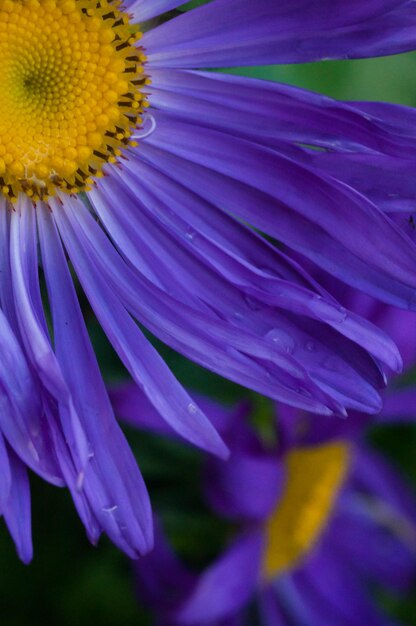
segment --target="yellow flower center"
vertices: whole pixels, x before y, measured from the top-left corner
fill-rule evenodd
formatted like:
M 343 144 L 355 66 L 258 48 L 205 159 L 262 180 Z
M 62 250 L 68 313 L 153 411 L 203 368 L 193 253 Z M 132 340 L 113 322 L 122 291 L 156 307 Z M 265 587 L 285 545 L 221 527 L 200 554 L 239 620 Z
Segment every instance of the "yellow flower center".
M 140 89 L 147 82 L 143 72 L 145 57 L 136 44 L 140 36 L 138 29 L 131 25 L 118 0 L 0 0 L 0 191 L 13 202 L 21 192 L 35 200 L 45 200 L 59 190 L 70 193 L 88 190 L 94 177 L 102 175 L 103 164 L 117 161 L 123 147 L 129 145 L 132 132 L 142 121 L 140 116 L 147 103 Z
M 285 490 L 274 513 L 270 517 L 266 529 L 267 545 L 264 564 L 264 574 L 267 579 L 273 578 L 281 572 L 294 567 L 311 549 L 326 525 L 349 467 L 350 450 L 346 444 L 337 442 L 313 447 L 298 448 L 288 454 L 286 461 L 287 479 Z

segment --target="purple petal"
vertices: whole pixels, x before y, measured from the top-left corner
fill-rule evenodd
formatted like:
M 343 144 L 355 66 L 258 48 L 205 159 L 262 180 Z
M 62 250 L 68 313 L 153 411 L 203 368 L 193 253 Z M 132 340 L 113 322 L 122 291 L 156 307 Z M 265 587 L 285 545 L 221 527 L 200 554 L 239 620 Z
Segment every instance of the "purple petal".
M 229 459 L 225 462 L 220 463 L 213 461 L 207 462 L 204 473 L 204 487 L 205 495 L 211 507 L 221 515 L 230 518 L 242 520 L 264 520 L 271 514 L 282 491 L 286 477 L 284 468 L 276 454 L 255 454 L 251 451 L 238 449 L 236 445 L 230 445 L 232 453 Z
M 188 188 L 198 192 L 202 188 L 206 199 L 233 212 L 256 227 L 284 242 L 342 280 L 389 302 L 411 308 L 415 306 L 415 246 L 392 221 L 362 196 L 333 179 L 321 177 L 292 160 L 251 142 L 205 128 L 179 122 L 159 114 L 157 131 L 146 139 L 146 144 L 158 147 L 157 162 L 178 179 L 185 180 Z M 199 148 L 201 140 L 205 144 L 203 153 Z M 304 188 L 308 188 L 308 194 L 302 193 Z
M 254 592 L 257 583 L 261 558 L 263 550 L 263 535 L 257 531 L 253 531 L 238 538 L 219 560 L 203 572 L 190 595 L 176 614 L 177 621 L 184 625 L 217 620 L 228 618 L 245 606 Z
M 415 155 L 414 129 L 415 125 L 414 112 L 410 107 L 396 106 L 393 124 L 390 106 L 386 104 L 370 109 L 370 103 L 343 102 L 307 90 L 281 83 L 219 73 L 156 69 L 152 71 L 152 85 L 150 89 L 150 101 L 153 107 L 166 112 L 178 119 L 225 131 L 277 149 L 288 154 L 297 154 L 307 161 L 315 156 L 318 164 L 321 157 L 328 160 L 333 155 L 347 159 L 360 151 L 369 161 L 380 153 L 401 158 L 396 159 L 399 166 L 405 151 L 407 160 Z M 294 148 L 299 145 L 325 147 L 328 151 L 307 152 Z M 349 175 L 341 171 L 339 176 Z M 412 185 L 411 181 L 406 181 L 405 185 Z M 157 123 L 157 109 L 154 113 Z M 247 89 L 251 95 L 247 99 Z
M 287 618 L 283 612 L 277 596 L 272 587 L 266 587 L 259 595 L 259 610 L 262 621 L 261 623 L 265 626 L 287 626 Z
M 24 563 L 29 563 L 32 559 L 33 555 L 33 551 L 31 531 L 31 511 L 29 483 L 25 466 L 13 452 L 14 451 L 8 450 L 12 479 L 11 486 L 7 503 L 3 511 L 4 518 L 15 543 L 19 556 Z
M 143 40 L 151 65 L 166 67 L 222 67 L 307 62 L 331 58 L 351 58 L 386 55 L 412 50 L 415 44 L 414 30 L 416 19 L 416 7 L 407 0 L 368 0 L 364 3 L 360 0 L 321 0 L 317 3 L 306 0 L 255 0 L 215 0 L 169 21 L 146 33 Z
M 377 453 L 368 449 L 361 447 L 357 452 L 354 462 L 354 481 L 358 488 L 364 489 L 379 497 L 385 504 L 392 508 L 392 512 L 412 522 L 416 517 L 416 503 L 413 496 L 408 487 L 400 477 L 388 463 Z
M 375 518 L 371 518 L 368 512 L 353 510 L 349 511 L 343 510 L 342 514 L 337 516 L 331 525 L 330 533 L 325 534 L 326 548 L 336 554 L 345 567 L 353 567 L 356 571 L 356 575 L 368 584 L 375 583 L 401 591 L 405 591 L 410 585 L 416 574 L 416 565 L 414 553 L 415 545 L 408 545 L 402 536 L 396 535 Z
M 183 436 L 195 444 L 220 455 L 227 455 L 226 448 L 210 423 L 173 376 L 166 365 L 140 331 L 120 302 L 114 295 L 114 291 L 99 268 L 98 260 L 105 261 L 103 256 L 94 257 L 91 241 L 83 236 L 81 223 L 74 221 L 77 228 L 76 235 L 61 210 L 55 206 L 55 218 L 85 290 L 100 320 L 110 339 L 136 381 L 143 389 L 148 397 L 164 418 Z M 85 210 L 81 204 L 76 204 L 72 213 L 71 200 L 65 200 L 67 214 L 72 219 L 82 215 Z M 97 238 L 102 233 L 99 229 L 93 236 Z
M 174 431 L 155 408 L 139 386 L 133 383 L 126 383 L 109 389 L 111 402 L 115 412 L 122 420 L 135 427 L 171 437 L 175 435 Z M 193 394 L 198 406 L 202 409 L 218 432 L 222 435 L 230 430 L 232 424 L 240 424 L 243 419 L 247 417 L 248 408 L 245 402 L 235 407 L 229 408 L 198 394 Z
M 16 313 L 23 342 L 29 358 L 42 383 L 58 403 L 63 430 L 73 453 L 76 457 L 80 472 L 88 460 L 88 448 L 85 435 L 73 405 L 73 400 L 58 362 L 52 348 L 46 325 L 38 280 L 38 268 L 35 212 L 28 199 L 23 199 L 17 210 L 11 213 L 11 242 L 10 247 L 12 279 L 16 306 Z
M 3 437 L 0 430 L 0 473 L 1 477 L 0 484 L 0 516 L 4 510 L 10 494 L 12 480 L 11 467 L 7 448 Z
M 52 313 L 57 358 L 73 397 L 75 406 L 88 438 L 88 463 L 85 467 L 81 488 L 85 491 L 98 521 L 116 544 L 133 556 L 147 551 L 152 543 L 151 513 L 148 495 L 135 460 L 124 437 L 115 420 L 81 314 L 75 291 L 52 215 L 46 207 L 38 205 L 38 222 L 42 256 Z
M 128 12 L 133 14 L 135 20 L 139 22 L 139 23 L 150 19 L 184 4 L 184 0 L 129 0 L 124 2 L 128 10 Z
M 196 582 L 196 576 L 190 573 L 180 561 L 169 544 L 159 524 L 156 519 L 154 528 L 155 540 L 154 548 L 149 554 L 137 561 L 134 565 L 134 569 L 137 582 L 137 589 L 139 597 L 159 614 L 166 614 L 175 610 L 184 600 L 188 596 Z
M 129 261 L 159 287 L 163 285 L 166 291 L 177 299 L 208 314 L 213 311 L 220 317 L 243 332 L 256 332 L 261 338 L 270 336 L 285 347 L 289 341 L 291 353 L 303 365 L 307 365 L 311 375 L 328 382 L 328 370 L 320 364 L 329 359 L 332 354 L 333 337 L 323 347 L 322 342 L 323 335 L 322 328 L 317 328 L 314 334 L 308 334 L 304 327 L 297 327 L 297 318 L 293 317 L 290 322 L 278 309 L 259 305 L 257 309 L 247 306 L 250 284 L 260 284 L 260 275 L 249 276 L 244 280 L 244 267 L 232 267 L 227 257 L 218 258 L 218 249 L 211 250 L 200 259 L 202 235 L 194 231 L 192 250 L 186 244 L 188 230 L 184 227 L 185 236 L 170 238 L 164 231 L 169 217 L 164 217 L 162 223 L 153 223 L 144 218 L 148 210 L 160 214 L 164 209 L 161 203 L 153 204 L 151 200 L 148 207 L 142 205 L 138 211 L 138 199 L 146 198 L 148 192 L 142 188 L 137 188 L 133 202 L 129 200 L 122 188 L 113 184 L 104 186 L 103 193 L 113 205 L 103 212 L 103 197 L 93 194 L 94 204 L 99 215 Z M 276 282 L 277 302 L 280 306 L 305 314 L 328 320 L 331 324 L 348 334 L 353 326 L 361 327 L 335 304 L 313 293 L 270 276 L 270 283 Z M 364 344 L 373 347 L 378 343 L 372 339 L 369 332 L 353 332 L 354 336 L 364 336 Z M 207 266 L 217 257 L 216 271 L 227 274 L 219 277 Z M 123 204 L 123 213 L 127 222 L 116 222 L 121 210 L 117 206 L 120 200 Z M 354 396 L 360 384 L 356 379 L 349 385 Z M 171 217 L 176 201 L 171 200 L 166 211 Z M 347 346 L 345 351 L 340 345 L 337 353 L 347 355 L 352 346 Z M 152 266 L 157 268 L 158 276 L 151 276 L 147 269 Z M 237 289 L 241 286 L 230 284 L 227 279 L 234 277 L 236 283 L 241 283 L 242 292 Z M 313 343 L 316 349 L 312 351 L 301 348 Z M 361 359 L 356 353 L 353 363 L 356 367 Z M 159 182 L 168 188 L 169 181 L 165 179 Z M 342 381 L 349 382 L 346 372 Z M 137 256 L 136 250 L 140 250 L 141 259 Z M 112 217 L 110 224 L 108 218 L 111 213 Z M 235 256 L 231 262 L 236 265 Z M 238 310 L 243 312 L 237 317 Z M 145 238 L 139 233 L 146 233 Z M 343 389 L 347 397 L 348 391 Z
M 111 285 L 114 290 L 139 320 L 156 335 L 177 349 L 217 371 L 226 372 L 227 377 L 236 378 L 235 370 L 247 373 L 243 379 L 236 379 L 250 381 L 250 386 L 256 385 L 260 389 L 266 389 L 275 396 L 294 397 L 298 403 L 310 407 L 316 407 L 317 403 L 312 397 L 310 391 L 298 392 L 299 384 L 312 387 L 319 398 L 323 396 L 329 405 L 334 405 L 332 401 L 316 388 L 300 366 L 270 342 L 258 338 L 247 330 L 242 336 L 241 330 L 196 310 L 191 309 L 150 284 L 138 273 L 134 273 L 117 254 L 95 222 L 80 207 L 70 215 L 77 223 L 77 243 L 83 229 L 88 235 L 83 237 L 84 245 L 89 246 L 89 253 L 94 260 L 90 269 L 100 268 L 100 275 L 106 277 L 106 285 Z M 279 377 L 269 382 L 273 370 L 279 371 Z M 320 411 L 325 413 L 329 410 L 320 404 Z M 253 374 L 262 372 L 263 376 L 256 379 Z M 287 379 L 292 387 L 284 388 Z M 82 281 L 86 271 L 85 267 L 80 277 Z M 107 298 L 113 298 L 110 288 Z M 261 364 L 266 360 L 267 370 Z M 100 280 L 97 274 L 95 285 Z M 272 360 L 271 364 L 267 365 L 267 360 Z M 224 345 L 230 347 L 224 351 Z
M 339 557 L 328 549 L 323 548 L 315 558 L 307 562 L 292 575 L 296 586 L 311 614 L 321 619 L 320 623 L 325 620 L 335 624 L 342 624 L 346 626 L 362 626 L 363 622 L 377 626 L 386 626 L 390 623 L 388 619 L 383 617 L 372 603 L 355 571 L 345 567 Z
M 345 310 L 322 291 L 317 293 L 303 286 L 305 276 L 296 276 L 292 270 L 291 280 L 281 279 L 276 273 L 282 261 L 271 246 L 261 246 L 261 239 L 240 226 L 237 222 L 220 213 L 216 207 L 207 203 L 174 181 L 138 160 L 131 165 L 127 162 L 119 185 L 116 178 L 102 184 L 102 192 L 113 205 L 106 210 L 102 198 L 95 193 L 91 194 L 97 212 L 124 255 L 151 280 L 179 298 L 185 298 L 193 307 L 205 302 L 210 310 L 216 309 L 221 317 L 227 316 L 232 324 L 246 325 L 253 330 L 257 325 L 262 336 L 277 327 L 282 328 L 282 334 L 292 332 L 297 337 L 297 346 L 314 343 L 317 347 L 323 335 L 318 330 L 318 337 L 304 335 L 304 329 L 296 328 L 296 319 L 292 316 L 295 327 L 289 328 L 287 320 L 280 315 L 280 308 L 330 325 L 339 332 L 357 342 L 395 370 L 400 369 L 401 361 L 397 350 L 386 336 L 370 324 Z M 245 249 L 229 250 L 234 243 L 218 233 L 219 229 L 233 237 L 243 247 L 250 238 L 250 264 L 244 257 Z M 245 306 L 250 298 L 259 300 L 259 313 Z M 300 358 L 303 362 L 314 359 L 307 351 Z M 128 198 L 122 188 L 127 183 L 133 200 Z M 269 267 L 263 265 L 265 252 L 269 258 Z M 159 268 L 155 277 L 148 269 L 154 267 Z M 210 213 L 213 226 L 206 227 Z M 253 263 L 260 251 L 258 265 Z M 202 211 L 204 215 L 204 221 L 197 215 Z M 122 198 L 123 206 L 118 206 Z
M 408 422 L 414 423 L 416 420 L 416 390 L 412 388 L 403 388 L 405 389 L 392 390 L 384 395 L 384 404 L 383 409 L 376 419 L 377 423 Z

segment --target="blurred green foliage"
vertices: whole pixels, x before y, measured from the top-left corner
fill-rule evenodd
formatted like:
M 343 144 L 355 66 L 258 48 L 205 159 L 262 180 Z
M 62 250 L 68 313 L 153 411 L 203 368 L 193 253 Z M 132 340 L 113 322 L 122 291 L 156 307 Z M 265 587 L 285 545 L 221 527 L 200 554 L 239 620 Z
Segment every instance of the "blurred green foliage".
M 373 59 L 323 62 L 297 65 L 274 66 L 266 69 L 262 68 L 245 68 L 237 73 L 289 83 L 343 100 L 362 100 L 387 101 L 412 106 L 416 106 L 416 53 Z

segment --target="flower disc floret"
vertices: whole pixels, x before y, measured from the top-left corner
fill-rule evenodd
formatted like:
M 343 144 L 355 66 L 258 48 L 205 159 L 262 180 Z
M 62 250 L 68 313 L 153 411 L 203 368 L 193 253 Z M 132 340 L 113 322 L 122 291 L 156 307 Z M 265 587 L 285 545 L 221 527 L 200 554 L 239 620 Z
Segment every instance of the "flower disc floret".
M 145 56 L 137 44 L 141 34 L 122 10 L 119 1 L 103 0 L 96 2 L 81 0 L 0 0 L 0 59 L 2 70 L 0 77 L 0 190 L 13 202 L 21 191 L 34 200 L 44 200 L 61 190 L 70 194 L 88 190 L 95 176 L 100 176 L 105 163 L 114 162 L 121 156 L 123 147 L 131 144 L 131 134 L 142 121 L 140 116 L 147 103 L 141 89 L 147 83 L 143 68 Z
M 266 530 L 267 540 L 267 548 L 265 556 L 264 572 L 267 579 L 273 579 L 283 571 L 293 569 L 296 565 L 313 547 L 321 533 L 326 526 L 339 492 L 346 477 L 350 464 L 350 450 L 348 445 L 340 441 L 336 441 L 318 446 L 296 448 L 288 453 L 285 463 L 287 475 L 286 488 L 276 509 L 268 521 Z

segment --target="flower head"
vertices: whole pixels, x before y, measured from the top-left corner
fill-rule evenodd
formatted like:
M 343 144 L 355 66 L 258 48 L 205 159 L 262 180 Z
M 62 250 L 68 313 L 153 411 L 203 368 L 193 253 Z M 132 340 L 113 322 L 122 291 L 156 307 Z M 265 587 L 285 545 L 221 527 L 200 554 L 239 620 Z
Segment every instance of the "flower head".
M 145 57 L 136 44 L 140 36 L 139 27 L 130 24 L 128 16 L 120 10 L 119 3 L 106 0 L 98 3 L 70 0 L 59 2 L 3 2 L 0 21 L 2 32 L 1 54 L 3 70 L 1 105 L 0 170 L 3 194 L 15 203 L 21 193 L 35 201 L 46 200 L 57 192 L 76 193 L 89 189 L 94 178 L 101 175 L 104 163 L 114 163 L 121 154 L 121 149 L 131 143 L 130 137 L 141 121 L 145 98 L 140 88 L 146 83 L 143 67 Z
M 393 343 L 383 332 L 339 304 L 300 265 L 246 224 L 266 233 L 352 285 L 399 306 L 415 308 L 416 259 L 414 242 L 377 206 L 378 198 L 333 172 L 334 162 L 314 160 L 316 149 L 382 167 L 408 147 L 409 110 L 393 121 L 391 110 L 339 103 L 284 86 L 191 70 L 195 68 L 385 54 L 411 49 L 415 7 L 409 2 L 336 2 L 337 8 L 328 12 L 328 2 L 215 0 L 181 15 L 170 13 L 180 1 L 0 0 L 0 61 L 3 69 L 0 79 L 0 339 L 4 360 L 0 375 L 4 410 L 0 422 L 7 460 L 15 457 L 51 482 L 68 486 L 92 542 L 104 531 L 131 557 L 147 551 L 153 540 L 148 497 L 136 463 L 115 420 L 84 323 L 68 259 L 98 319 L 129 373 L 161 416 L 183 437 L 211 452 L 226 456 L 226 446 L 202 411 L 174 377 L 135 321 L 192 360 L 256 391 L 307 410 L 342 415 L 350 408 L 373 413 L 381 408 L 377 388 L 384 386 L 385 370 L 400 370 L 401 359 Z M 151 18 L 167 18 L 153 28 Z
M 375 590 L 387 589 L 393 594 L 407 593 L 416 579 L 416 499 L 388 462 L 364 444 L 362 437 L 340 430 L 337 435 L 326 429 L 328 418 L 322 418 L 320 436 L 313 435 L 314 443 L 309 442 L 309 430 L 319 418 L 304 415 L 289 422 L 279 422 L 277 448 L 267 448 L 242 421 L 241 411 L 224 422 L 221 410 L 214 410 L 214 418 L 225 424 L 224 436 L 232 451 L 229 461 L 208 460 L 205 465 L 204 486 L 206 502 L 219 517 L 234 523 L 234 535 L 214 561 L 199 573 L 183 563 L 175 553 L 157 523 L 155 550 L 135 565 L 138 597 L 153 610 L 154 615 L 161 623 L 173 626 L 216 626 L 220 624 L 251 624 L 253 619 L 267 626 L 305 624 L 316 626 L 327 623 L 360 624 L 363 617 L 374 626 L 390 623 L 373 596 Z

